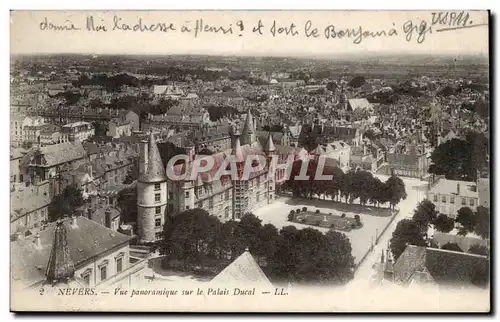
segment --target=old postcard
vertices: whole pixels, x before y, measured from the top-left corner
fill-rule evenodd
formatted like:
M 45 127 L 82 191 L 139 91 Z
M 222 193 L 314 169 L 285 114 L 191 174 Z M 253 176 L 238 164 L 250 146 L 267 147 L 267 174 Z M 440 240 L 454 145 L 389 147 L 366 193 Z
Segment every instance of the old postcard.
M 490 312 L 490 162 L 489 13 L 483 10 L 441 11 L 11 11 L 10 130 L 10 267 L 11 311 L 272 312 Z

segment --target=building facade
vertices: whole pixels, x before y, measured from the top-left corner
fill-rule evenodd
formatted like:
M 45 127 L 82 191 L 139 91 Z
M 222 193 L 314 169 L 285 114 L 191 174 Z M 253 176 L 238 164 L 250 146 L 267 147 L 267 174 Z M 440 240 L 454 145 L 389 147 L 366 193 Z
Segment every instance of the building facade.
M 233 148 L 210 156 L 214 159 L 214 166 L 205 172 L 192 175 L 193 167 L 196 157 L 193 152 L 185 163 L 173 165 L 172 173 L 179 179 L 167 178 L 153 135 L 151 134 L 148 142 L 142 144 L 140 163 L 140 176 L 138 182 L 138 232 L 140 240 L 144 242 L 149 242 L 161 239 L 166 216 L 174 216 L 186 210 L 197 208 L 202 208 L 222 221 L 241 218 L 244 214 L 261 205 L 273 202 L 275 195 L 276 182 L 279 178 L 268 178 L 268 168 L 250 173 L 247 179 L 241 177 L 245 160 L 251 155 L 261 155 L 269 158 L 277 151 L 271 135 L 264 149 L 257 140 L 252 115 L 248 113 L 242 133 L 237 130 L 233 132 Z M 212 179 L 222 166 L 227 166 L 225 162 L 229 156 L 236 159 L 238 177 L 221 176 L 220 180 Z
M 474 182 L 451 180 L 441 178 L 429 189 L 427 199 L 434 203 L 436 206 L 436 210 L 452 218 L 456 218 L 458 210 L 463 207 L 468 207 L 475 212 L 479 203 L 479 197 L 477 189 L 477 184 Z

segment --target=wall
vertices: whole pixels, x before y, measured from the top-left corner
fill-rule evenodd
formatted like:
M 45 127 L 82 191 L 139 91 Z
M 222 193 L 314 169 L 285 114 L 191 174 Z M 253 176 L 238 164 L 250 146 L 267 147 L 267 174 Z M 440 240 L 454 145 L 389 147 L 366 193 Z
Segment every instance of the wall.
M 105 253 L 101 255 L 91 262 L 79 267 L 76 267 L 75 276 L 83 279 L 82 275 L 86 272 L 90 272 L 90 287 L 96 286 L 103 282 L 110 279 L 117 274 L 116 267 L 116 259 L 120 253 L 123 253 L 122 266 L 122 271 L 127 269 L 130 264 L 129 251 L 130 251 L 128 242 L 122 246 Z M 107 260 L 108 262 L 106 266 L 107 270 L 106 275 L 106 280 L 100 280 L 100 270 L 99 266 Z

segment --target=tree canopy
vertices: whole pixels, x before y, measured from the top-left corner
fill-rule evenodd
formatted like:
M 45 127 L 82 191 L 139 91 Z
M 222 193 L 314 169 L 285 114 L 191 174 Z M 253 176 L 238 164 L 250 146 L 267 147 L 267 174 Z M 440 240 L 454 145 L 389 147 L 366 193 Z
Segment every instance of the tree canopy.
M 457 243 L 445 243 L 441 248 L 441 249 L 448 250 L 452 251 L 463 252 L 463 251 Z
M 455 221 L 454 220 L 454 219 L 449 217 L 444 214 L 439 214 L 433 223 L 436 230 L 443 233 L 447 233 L 453 230 Z
M 456 221 L 456 222 L 460 223 L 467 232 L 473 232 L 476 223 L 476 219 L 472 210 L 468 207 L 463 207 L 458 210 Z
M 398 223 L 390 241 L 390 248 L 393 255 L 395 262 L 404 251 L 408 245 L 425 246 L 426 242 L 424 238 L 424 234 L 422 231 L 420 226 L 411 219 L 402 219 Z
M 357 171 L 351 170 L 345 173 L 339 167 L 331 167 L 325 166 L 322 173 L 324 175 L 333 175 L 333 180 L 315 180 L 316 172 L 318 168 L 318 163 L 314 160 L 309 160 L 306 175 L 309 176 L 309 180 L 298 180 L 297 176 L 300 176 L 300 170 L 304 161 L 294 161 L 290 175 L 290 179 L 283 183 L 282 190 L 292 192 L 294 196 L 306 198 L 311 198 L 315 195 L 329 196 L 334 201 L 340 201 L 343 199 L 347 202 L 351 203 L 359 199 L 360 205 L 366 205 L 369 203 L 375 206 L 388 203 L 392 208 L 407 196 L 404 183 L 400 178 L 393 176 L 383 182 L 370 172 L 359 170 Z
M 169 223 L 164 226 L 164 238 L 161 249 L 168 259 L 182 262 L 185 268 L 201 267 L 208 268 L 215 261 L 225 267 L 248 248 L 251 253 L 271 279 L 275 280 L 292 281 L 299 283 L 335 283 L 342 284 L 353 278 L 354 260 L 349 239 L 343 234 L 332 231 L 325 234 L 317 230 L 309 228 L 298 230 L 293 226 L 284 227 L 280 232 L 271 224 L 262 225 L 261 220 L 251 213 L 247 213 L 238 221 L 231 220 L 222 223 L 215 217 L 208 214 L 205 210 L 198 208 L 185 211 L 169 219 Z M 217 267 L 218 271 L 224 267 Z
M 486 239 L 490 238 L 490 227 L 491 223 L 490 212 L 488 208 L 482 206 L 478 206 L 476 210 L 476 215 L 474 231 L 477 235 L 484 239 Z
M 432 163 L 429 167 L 429 172 L 438 175 L 444 175 L 448 179 L 455 180 L 476 181 L 477 177 L 477 171 L 488 167 L 489 142 L 487 138 L 482 134 L 472 132 L 467 135 L 466 140 L 454 138 L 436 147 L 431 155 L 431 159 Z
M 82 191 L 77 185 L 73 184 L 65 187 L 62 192 L 58 195 L 54 197 L 51 203 L 48 208 L 49 221 L 55 221 L 58 219 L 68 215 L 73 215 L 76 209 L 81 206 L 84 205 L 85 201 L 83 198 Z
M 414 211 L 413 220 L 422 230 L 425 234 L 428 228 L 431 223 L 435 222 L 437 215 L 436 206 L 432 202 L 427 199 L 425 199 L 419 203 Z
M 469 253 L 478 255 L 489 256 L 489 251 L 488 247 L 481 245 L 475 244 L 469 247 L 468 252 Z

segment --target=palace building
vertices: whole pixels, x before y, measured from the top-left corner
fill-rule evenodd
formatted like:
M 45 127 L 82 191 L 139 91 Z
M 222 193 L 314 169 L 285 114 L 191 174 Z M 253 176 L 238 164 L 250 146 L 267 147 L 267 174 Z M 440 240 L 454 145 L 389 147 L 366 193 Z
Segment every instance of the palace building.
M 273 202 L 275 195 L 276 184 L 283 180 L 285 173 L 283 162 L 287 160 L 298 160 L 301 156 L 301 149 L 288 149 L 286 153 L 280 154 L 270 134 L 263 148 L 257 139 L 252 113 L 248 113 L 241 134 L 238 129 L 234 129 L 231 134 L 232 140 L 232 148 L 211 155 L 215 163 L 211 169 L 198 174 L 194 179 L 191 175 L 196 158 L 194 146 L 188 151 L 189 157 L 186 162 L 172 165 L 173 175 L 184 178 L 176 181 L 168 177 L 155 141 L 154 135 L 150 134 L 148 142 L 143 142 L 140 151 L 140 173 L 138 181 L 138 234 L 140 242 L 146 243 L 153 242 L 162 238 L 166 216 L 173 216 L 186 210 L 197 208 L 201 208 L 223 221 L 233 219 L 238 219 L 248 212 L 262 205 Z M 268 161 L 266 167 L 262 170 L 251 172 L 247 178 L 240 177 L 247 157 L 256 155 L 264 156 Z M 228 157 L 236 158 L 238 177 L 225 176 L 215 179 L 215 175 Z M 268 175 L 270 160 L 274 154 L 278 155 L 278 163 L 282 166 L 277 169 L 273 178 L 269 179 Z M 293 157 L 288 159 L 289 154 Z

